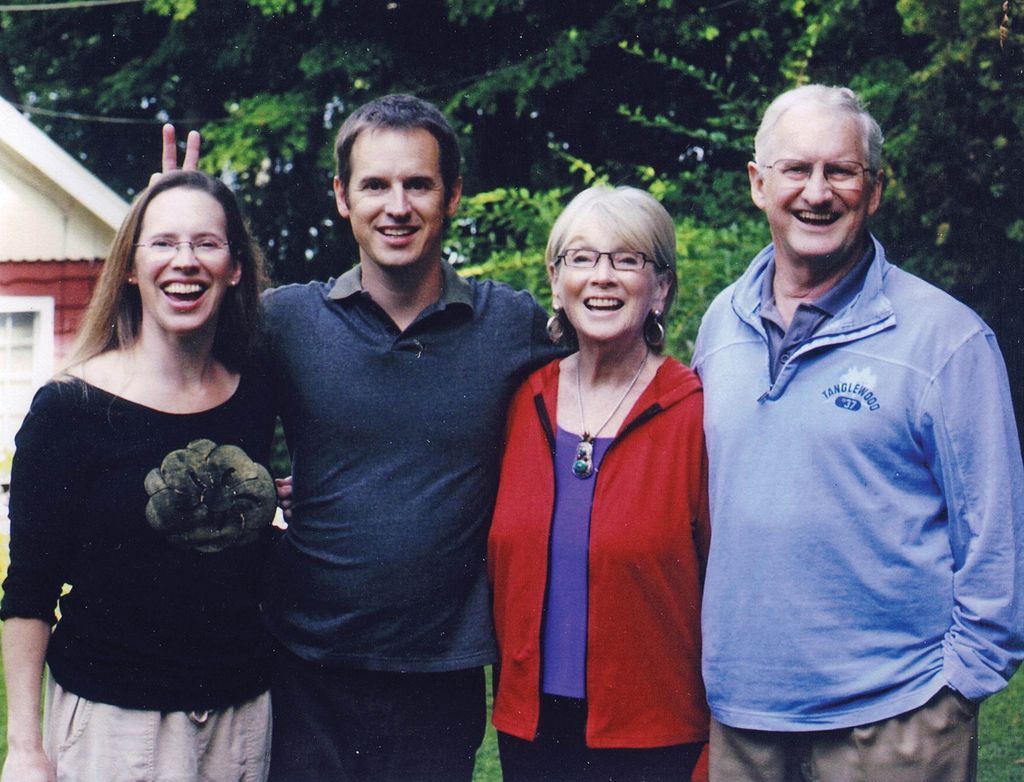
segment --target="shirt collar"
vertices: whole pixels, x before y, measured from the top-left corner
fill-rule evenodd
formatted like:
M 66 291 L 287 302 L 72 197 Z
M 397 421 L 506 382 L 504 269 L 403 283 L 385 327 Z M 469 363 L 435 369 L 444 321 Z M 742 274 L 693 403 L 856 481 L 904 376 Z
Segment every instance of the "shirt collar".
M 869 242 L 867 249 L 858 262 L 831 288 L 814 301 L 802 303 L 800 307 L 814 307 L 832 318 L 848 305 L 862 289 L 867 274 L 875 254 L 874 242 Z M 760 301 L 762 318 L 776 313 L 775 300 L 772 289 L 775 270 L 775 261 L 773 256 L 769 261 L 761 282 Z
M 353 296 L 362 292 L 361 279 L 361 268 L 359 264 L 356 264 L 337 279 L 329 294 L 330 298 L 336 300 L 342 300 Z
M 865 252 L 855 266 L 837 282 L 838 283 L 815 301 L 813 305 L 834 317 L 838 313 L 844 309 L 857 295 L 862 290 L 867 273 L 874 256 L 874 242 L 869 242 Z
M 450 305 L 461 305 L 473 309 L 473 292 L 472 287 L 468 281 L 461 277 L 451 264 L 443 260 L 441 262 L 443 291 L 437 305 L 441 309 L 446 308 Z M 339 277 L 336 281 L 329 294 L 329 298 L 339 301 L 364 293 L 361 283 L 361 267 L 358 263 Z

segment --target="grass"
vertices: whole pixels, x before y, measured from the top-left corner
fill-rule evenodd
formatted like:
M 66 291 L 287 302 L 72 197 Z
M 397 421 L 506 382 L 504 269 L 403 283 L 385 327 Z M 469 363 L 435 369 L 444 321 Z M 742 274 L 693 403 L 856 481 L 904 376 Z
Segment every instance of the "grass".
M 981 710 L 978 782 L 1024 782 L 1024 674 L 1018 673 L 1011 681 L 1009 687 L 986 701 Z
M 488 718 L 487 728 L 483 742 L 477 753 L 473 778 L 473 782 L 497 782 L 502 779 L 498 754 L 496 733 Z M 487 672 L 487 694 L 488 716 L 489 717 L 493 700 L 491 675 L 490 668 Z
M 981 711 L 978 782 L 1024 782 L 1024 674 L 1014 677 L 1007 689 L 988 700 Z M 494 729 L 488 724 L 487 734 L 477 756 L 474 782 L 500 782 L 501 776 Z M 0 676 L 0 758 L 6 757 L 6 698 L 2 680 Z M 8 553 L 6 535 L 0 535 L 0 580 L 6 574 Z M 491 702 L 490 679 L 488 675 L 488 706 Z

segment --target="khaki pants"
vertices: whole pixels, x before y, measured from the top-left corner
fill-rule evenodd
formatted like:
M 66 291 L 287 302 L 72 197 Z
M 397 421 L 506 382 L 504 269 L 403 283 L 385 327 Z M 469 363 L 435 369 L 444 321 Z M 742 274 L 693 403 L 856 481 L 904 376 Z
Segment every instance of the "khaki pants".
M 268 770 L 271 726 L 269 692 L 237 706 L 210 712 L 163 712 L 128 709 L 86 700 L 66 691 L 48 677 L 44 723 L 44 750 L 56 767 L 58 782 L 265 782 Z
M 710 782 L 975 782 L 977 751 L 977 706 L 945 687 L 922 707 L 888 719 L 853 728 L 803 733 L 782 733 L 731 728 L 712 720 L 710 746 Z

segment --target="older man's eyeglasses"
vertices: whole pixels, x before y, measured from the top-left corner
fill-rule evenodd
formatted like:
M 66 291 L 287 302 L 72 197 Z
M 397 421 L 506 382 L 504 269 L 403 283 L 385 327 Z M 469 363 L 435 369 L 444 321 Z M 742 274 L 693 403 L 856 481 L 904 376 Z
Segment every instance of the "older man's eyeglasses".
M 824 179 L 834 190 L 855 190 L 862 187 L 865 177 L 870 173 L 866 166 L 858 162 L 843 160 L 841 161 L 830 161 L 821 163 Z M 762 167 L 766 169 L 772 169 L 779 173 L 785 182 L 797 186 L 803 186 L 812 176 L 819 163 L 794 159 L 781 159 Z
M 174 259 L 178 254 L 182 245 L 188 245 L 196 259 L 206 261 L 214 261 L 223 259 L 229 252 L 229 242 L 211 237 L 192 241 L 188 240 L 175 240 L 164 238 L 155 239 L 149 242 L 138 242 L 135 247 L 146 247 L 149 255 L 155 260 L 162 261 Z
M 639 271 L 648 263 L 653 264 L 657 270 L 663 269 L 664 265 L 649 257 L 643 252 L 633 251 L 601 252 L 575 248 L 569 248 L 556 257 L 556 262 L 563 263 L 566 267 L 578 269 L 591 269 L 596 267 L 602 256 L 607 256 L 613 268 L 618 271 Z

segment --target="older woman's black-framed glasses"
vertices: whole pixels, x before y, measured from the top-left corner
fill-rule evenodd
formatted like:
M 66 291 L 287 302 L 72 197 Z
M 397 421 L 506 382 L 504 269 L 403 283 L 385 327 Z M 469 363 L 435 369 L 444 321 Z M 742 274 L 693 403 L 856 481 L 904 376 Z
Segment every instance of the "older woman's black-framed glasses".
M 613 268 L 618 271 L 639 271 L 648 263 L 653 264 L 658 271 L 665 269 L 665 265 L 659 263 L 642 252 L 630 251 L 602 252 L 576 248 L 569 248 L 556 257 L 556 262 L 560 262 L 569 268 L 580 269 L 594 269 L 602 256 L 607 256 Z

